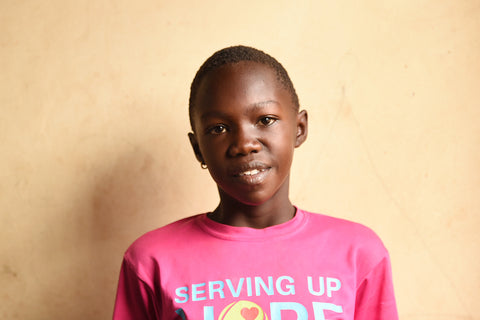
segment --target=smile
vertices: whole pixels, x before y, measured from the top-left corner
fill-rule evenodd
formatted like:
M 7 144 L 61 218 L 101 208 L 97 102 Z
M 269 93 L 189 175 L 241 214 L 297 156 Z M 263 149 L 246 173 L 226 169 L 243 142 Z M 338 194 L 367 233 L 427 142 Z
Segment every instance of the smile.
M 247 185 L 253 186 L 254 185 L 258 185 L 264 182 L 268 175 L 270 170 L 269 166 L 263 163 L 258 162 L 249 163 L 244 165 L 244 166 L 237 169 L 233 172 L 233 176 L 236 181 L 242 184 Z
M 251 170 L 239 173 L 238 176 L 251 176 L 261 173 L 259 172 L 263 172 L 267 170 L 268 169 L 255 169 Z

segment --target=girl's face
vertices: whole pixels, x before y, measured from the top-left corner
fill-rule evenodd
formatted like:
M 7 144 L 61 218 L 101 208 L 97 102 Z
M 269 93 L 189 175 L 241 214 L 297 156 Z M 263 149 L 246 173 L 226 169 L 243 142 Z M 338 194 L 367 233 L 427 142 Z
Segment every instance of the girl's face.
M 222 195 L 249 205 L 260 205 L 271 199 L 282 190 L 288 196 L 289 175 L 294 149 L 302 144 L 307 134 L 307 116 L 305 111 L 298 113 L 292 103 L 290 93 L 281 86 L 274 71 L 266 65 L 246 61 L 222 66 L 206 76 L 201 82 L 194 103 L 193 120 L 195 132 L 188 134 L 198 160 L 206 164 Z

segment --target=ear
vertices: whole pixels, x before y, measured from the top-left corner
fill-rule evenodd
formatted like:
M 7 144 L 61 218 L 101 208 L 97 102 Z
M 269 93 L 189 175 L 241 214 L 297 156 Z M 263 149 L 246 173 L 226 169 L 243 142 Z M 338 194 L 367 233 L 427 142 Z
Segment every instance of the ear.
M 306 139 L 308 134 L 308 115 L 306 110 L 301 110 L 297 115 L 297 130 L 296 134 L 295 147 L 298 147 L 303 144 L 303 143 Z
M 190 132 L 191 133 L 188 133 L 189 140 L 194 152 L 196 158 L 200 163 L 204 163 L 204 160 L 202 155 L 201 154 L 198 143 L 196 137 L 194 133 Z

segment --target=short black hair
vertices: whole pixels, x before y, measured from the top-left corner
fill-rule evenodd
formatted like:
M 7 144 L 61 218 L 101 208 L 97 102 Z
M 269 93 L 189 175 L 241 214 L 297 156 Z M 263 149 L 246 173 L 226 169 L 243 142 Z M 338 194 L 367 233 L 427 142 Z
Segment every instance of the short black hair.
M 282 86 L 290 93 L 293 105 L 298 111 L 299 107 L 299 100 L 292 82 L 286 70 L 275 58 L 260 50 L 251 47 L 239 45 L 240 46 L 233 46 L 222 49 L 216 52 L 205 61 L 196 73 L 191 85 L 189 101 L 189 117 L 192 131 L 194 127 L 193 122 L 193 115 L 194 103 L 198 88 L 203 78 L 212 71 L 220 67 L 228 64 L 232 64 L 244 61 L 251 61 L 265 65 L 273 69 L 277 75 L 277 79 Z

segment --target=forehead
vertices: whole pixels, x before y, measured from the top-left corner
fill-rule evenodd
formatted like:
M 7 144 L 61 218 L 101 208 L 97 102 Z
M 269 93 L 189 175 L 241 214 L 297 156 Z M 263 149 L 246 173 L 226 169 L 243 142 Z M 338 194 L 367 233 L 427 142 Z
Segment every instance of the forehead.
M 235 105 L 238 107 L 263 103 L 267 101 L 274 101 L 280 106 L 294 109 L 289 93 L 279 81 L 275 71 L 270 67 L 260 63 L 248 61 L 244 61 L 236 63 L 224 65 L 210 72 L 201 80 L 195 100 L 195 113 L 202 113 L 205 109 L 220 108 Z

